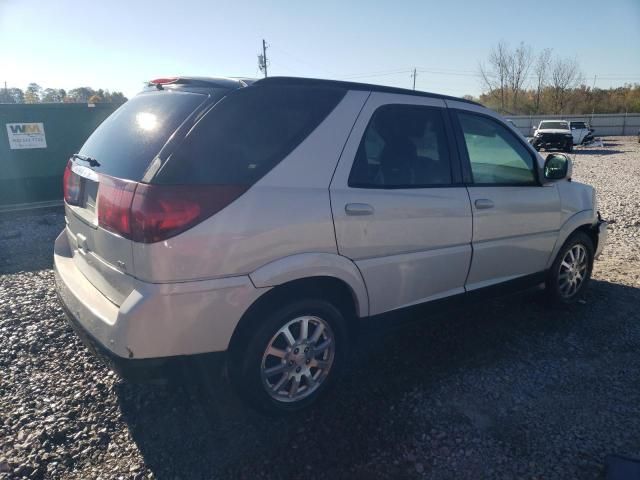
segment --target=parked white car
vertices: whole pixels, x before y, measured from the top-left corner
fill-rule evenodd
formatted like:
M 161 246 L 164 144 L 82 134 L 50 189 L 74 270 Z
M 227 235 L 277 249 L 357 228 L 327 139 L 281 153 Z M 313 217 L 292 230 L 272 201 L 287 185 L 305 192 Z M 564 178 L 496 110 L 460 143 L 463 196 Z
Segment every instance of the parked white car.
M 266 412 L 291 412 L 315 402 L 349 360 L 349 351 L 360 330 L 375 319 L 397 322 L 405 315 L 421 315 L 445 303 L 456 303 L 543 283 L 551 300 L 571 304 L 585 291 L 594 261 L 605 244 L 606 223 L 599 219 L 594 188 L 571 180 L 571 160 L 563 154 L 549 154 L 545 160 L 495 113 L 475 103 L 441 95 L 363 84 L 295 78 L 269 78 L 250 84 L 241 80 L 179 77 L 150 82 L 148 89 L 123 105 L 97 129 L 68 164 L 64 177 L 66 227 L 56 240 L 54 256 L 57 290 L 71 323 L 83 339 L 127 379 L 165 378 L 173 366 L 202 373 L 201 381 L 214 381 L 222 369 L 244 399 Z
M 564 120 L 544 120 L 539 123 L 538 127 L 534 129 L 533 136 L 531 143 L 536 150 L 544 149 L 546 150 L 555 149 L 567 152 L 572 152 L 574 143 L 572 131 L 568 122 Z

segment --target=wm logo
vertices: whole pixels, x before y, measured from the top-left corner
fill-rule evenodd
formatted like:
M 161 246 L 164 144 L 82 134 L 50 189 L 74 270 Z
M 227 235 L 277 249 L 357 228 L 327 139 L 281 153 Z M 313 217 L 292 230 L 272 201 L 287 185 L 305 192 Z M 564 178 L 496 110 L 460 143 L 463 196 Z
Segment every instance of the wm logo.
M 42 133 L 38 124 L 17 124 L 15 125 L 9 125 L 12 134 L 38 134 Z

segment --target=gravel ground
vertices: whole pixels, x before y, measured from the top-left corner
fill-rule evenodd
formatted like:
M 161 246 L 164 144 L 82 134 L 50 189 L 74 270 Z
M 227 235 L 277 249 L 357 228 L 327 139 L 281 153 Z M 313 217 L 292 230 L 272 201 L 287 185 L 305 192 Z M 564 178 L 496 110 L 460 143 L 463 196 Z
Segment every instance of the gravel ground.
M 597 186 L 602 214 L 612 221 L 608 246 L 595 268 L 593 282 L 585 301 L 571 308 L 546 308 L 539 291 L 481 304 L 471 312 L 461 312 L 368 338 L 368 347 L 357 352 L 353 366 L 319 408 L 295 418 L 273 420 L 244 410 L 231 395 L 221 392 L 219 400 L 201 404 L 191 387 L 136 385 L 123 383 L 87 353 L 66 324 L 55 296 L 51 266 L 51 246 L 65 219 L 59 210 L 0 216 L 0 478 L 290 478 L 426 478 L 449 479 L 508 478 L 603 478 L 605 457 L 612 452 L 640 456 L 640 312 L 640 147 L 635 139 L 607 138 L 604 149 L 575 151 L 574 178 Z

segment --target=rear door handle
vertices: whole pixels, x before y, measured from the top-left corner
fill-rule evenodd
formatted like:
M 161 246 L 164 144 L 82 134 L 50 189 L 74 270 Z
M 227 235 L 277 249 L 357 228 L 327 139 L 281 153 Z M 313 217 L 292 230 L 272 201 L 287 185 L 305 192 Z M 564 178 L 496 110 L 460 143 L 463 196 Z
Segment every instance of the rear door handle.
M 494 204 L 492 200 L 488 199 L 476 199 L 474 203 L 476 208 L 479 209 L 489 209 L 494 207 Z
M 363 203 L 350 203 L 345 205 L 345 210 L 346 214 L 352 216 L 359 216 L 370 215 L 374 213 L 374 209 L 371 205 Z

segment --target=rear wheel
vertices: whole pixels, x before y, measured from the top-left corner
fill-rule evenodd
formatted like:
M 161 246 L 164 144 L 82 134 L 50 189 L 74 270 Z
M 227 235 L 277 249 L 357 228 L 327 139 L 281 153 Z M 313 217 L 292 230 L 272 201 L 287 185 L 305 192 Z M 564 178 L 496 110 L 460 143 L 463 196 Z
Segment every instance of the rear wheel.
M 593 241 L 584 232 L 575 232 L 564 244 L 550 270 L 546 282 L 546 287 L 552 301 L 562 304 L 571 304 L 578 300 L 588 284 L 590 279 L 593 265 L 594 251 Z
M 232 381 L 244 399 L 258 409 L 266 413 L 281 414 L 297 411 L 313 404 L 334 380 L 342 365 L 348 345 L 348 336 L 343 315 L 335 306 L 325 300 L 315 299 L 298 300 L 266 314 L 264 320 L 250 322 L 255 328 L 244 345 L 233 353 L 229 371 Z

